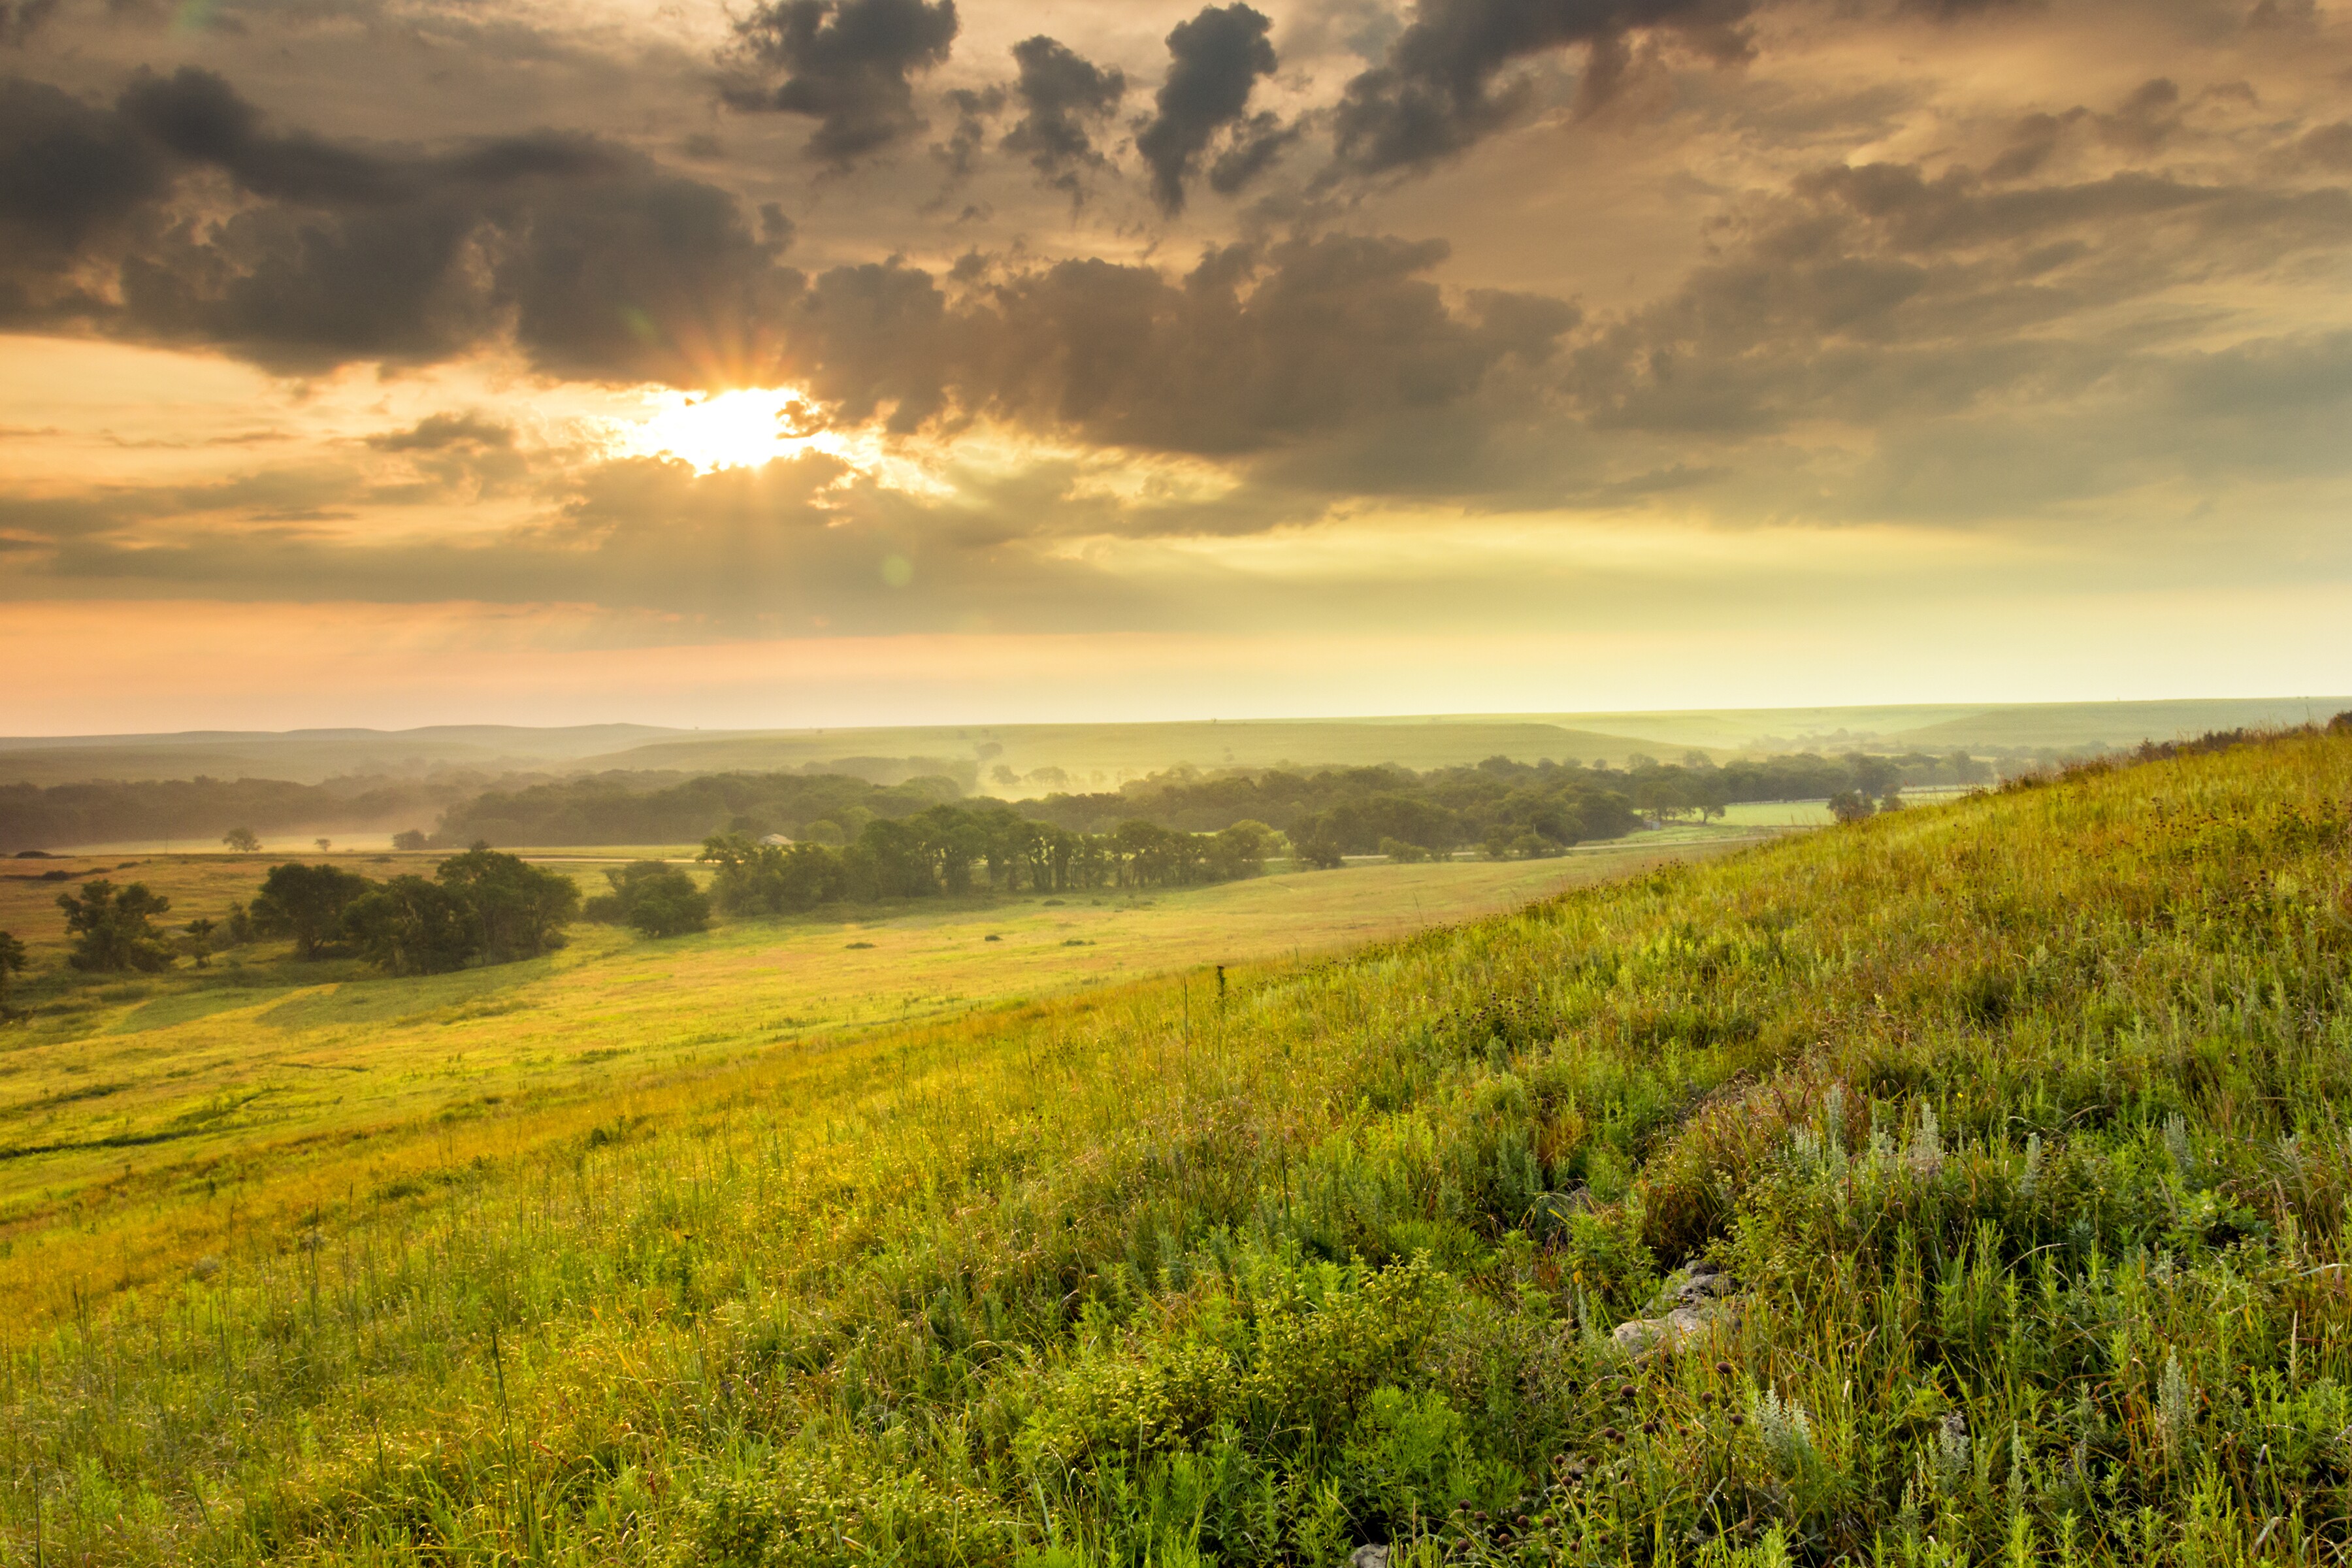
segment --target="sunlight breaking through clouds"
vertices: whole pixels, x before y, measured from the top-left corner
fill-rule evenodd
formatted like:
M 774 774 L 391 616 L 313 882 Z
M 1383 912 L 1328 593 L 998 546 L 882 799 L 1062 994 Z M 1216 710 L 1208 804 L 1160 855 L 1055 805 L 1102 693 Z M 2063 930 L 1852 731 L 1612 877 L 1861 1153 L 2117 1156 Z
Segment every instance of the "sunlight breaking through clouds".
M 779 458 L 793 458 L 810 450 L 825 451 L 853 462 L 846 440 L 824 427 L 821 413 L 805 395 L 789 388 L 747 388 L 701 395 L 665 389 L 645 395 L 652 412 L 624 437 L 623 446 L 631 455 L 677 458 L 706 474 L 730 468 L 756 467 Z

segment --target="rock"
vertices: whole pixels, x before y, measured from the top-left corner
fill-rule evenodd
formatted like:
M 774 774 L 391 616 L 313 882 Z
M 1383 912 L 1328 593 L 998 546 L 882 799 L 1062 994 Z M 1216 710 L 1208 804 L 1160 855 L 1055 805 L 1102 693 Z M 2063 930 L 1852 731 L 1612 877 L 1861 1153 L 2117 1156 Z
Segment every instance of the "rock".
M 1706 1338 L 1714 1328 L 1737 1321 L 1736 1281 L 1705 1264 L 1696 1264 L 1685 1273 L 1678 1283 L 1670 1283 L 1649 1305 L 1647 1316 L 1618 1325 L 1612 1332 L 1612 1342 L 1626 1354 L 1638 1356 L 1657 1349 L 1677 1350 Z
M 1390 1546 L 1383 1543 L 1359 1546 L 1349 1558 L 1349 1568 L 1387 1568 L 1390 1561 Z

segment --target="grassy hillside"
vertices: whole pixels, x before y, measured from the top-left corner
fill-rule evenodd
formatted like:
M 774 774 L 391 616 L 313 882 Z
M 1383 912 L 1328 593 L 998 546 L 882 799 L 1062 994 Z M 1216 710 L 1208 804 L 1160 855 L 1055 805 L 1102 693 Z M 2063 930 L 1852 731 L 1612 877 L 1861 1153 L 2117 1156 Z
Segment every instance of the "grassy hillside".
M 668 1092 L 748 1057 L 1160 973 L 1173 966 L 1328 952 L 1443 921 L 1483 916 L 1573 886 L 1738 843 L 1682 829 L 1549 861 L 1354 867 L 1202 887 L 1003 900 L 940 900 L 833 910 L 821 918 L 728 921 L 709 932 L 661 941 L 585 924 L 552 956 L 423 978 L 391 979 L 352 961 L 294 962 L 282 943 L 246 949 L 158 977 L 66 974 L 57 882 L 0 880 L 0 929 L 22 933 L 37 968 L 31 1025 L 0 1034 L 0 1295 L 24 1317 L 71 1311 L 76 1299 L 177 1278 L 194 1259 L 229 1246 L 234 1227 L 275 1228 L 352 1193 L 433 1180 L 454 1161 L 510 1161 L 636 1110 L 632 1097 Z M 254 858 L 156 857 L 112 871 L 118 883 L 140 879 L 173 900 L 173 921 L 252 897 L 263 868 Z M 373 876 L 429 871 L 434 857 L 337 857 L 341 866 Z M 557 860 L 590 893 L 606 890 L 601 861 Z
M 1391 1563 L 2217 1563 L 2335 1559 L 2351 1536 L 2352 1320 L 2342 1243 L 2352 1168 L 2347 829 L 2352 742 L 2299 738 L 1875 819 L 1327 961 L 1195 973 L 762 1058 L 581 1130 L 556 1156 L 509 1169 L 457 1149 L 427 1178 L 320 1200 L 304 1226 L 256 1227 L 177 1280 L 15 1342 L 0 1454 L 7 1548 L 54 1562 L 1333 1563 L 1359 1542 L 1397 1542 Z M 1610 1332 L 1702 1261 L 1733 1282 L 1727 1306 L 1677 1347 L 1630 1357 Z

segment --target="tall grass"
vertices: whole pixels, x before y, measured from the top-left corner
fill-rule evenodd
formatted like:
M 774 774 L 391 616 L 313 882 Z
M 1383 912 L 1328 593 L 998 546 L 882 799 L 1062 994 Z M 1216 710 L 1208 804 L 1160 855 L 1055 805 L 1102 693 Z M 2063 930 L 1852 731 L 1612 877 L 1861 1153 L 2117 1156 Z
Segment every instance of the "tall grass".
M 2352 1362 L 2343 1240 L 2352 1168 L 2350 742 L 2295 737 L 1893 816 L 1324 963 L 1197 974 L 887 1037 L 747 1071 L 658 1125 L 615 1114 L 520 1175 L 452 1164 L 425 1182 L 244 1240 L 182 1281 L 16 1341 L 1 1359 L 0 1552 L 46 1563 L 1325 1563 L 1367 1540 L 1396 1542 L 1395 1562 L 2335 1562 L 2352 1540 Z M 1685 1349 L 1628 1361 L 1607 1337 L 1678 1268 L 1705 1257 L 1738 1277 L 1737 1311 Z

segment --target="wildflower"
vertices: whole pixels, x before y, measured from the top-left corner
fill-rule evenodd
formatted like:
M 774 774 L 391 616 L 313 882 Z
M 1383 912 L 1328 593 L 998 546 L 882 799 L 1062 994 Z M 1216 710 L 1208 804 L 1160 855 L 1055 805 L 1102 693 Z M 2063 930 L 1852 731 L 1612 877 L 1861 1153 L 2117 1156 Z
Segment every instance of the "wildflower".
M 1759 1436 L 1775 1461 L 1787 1470 L 1799 1469 L 1814 1449 L 1809 1415 L 1798 1401 L 1782 1399 L 1776 1390 L 1768 1389 L 1753 1408 Z
M 1969 1472 L 1970 1446 L 1965 1415 L 1956 1410 L 1946 1416 L 1937 1428 L 1935 1456 L 1935 1465 L 1939 1479 L 1948 1489 L 1965 1479 Z
M 2187 1378 L 2176 1350 L 2168 1350 L 2166 1364 L 2159 1380 L 2157 1417 L 2158 1433 L 2168 1456 L 2177 1457 L 2192 1420 L 2196 1392 Z
M 1944 1154 L 1937 1119 L 1932 1104 L 1923 1103 L 1920 1109 L 1920 1119 L 1907 1153 L 1908 1161 L 1914 1172 L 1919 1175 L 1932 1177 L 1940 1171 Z

